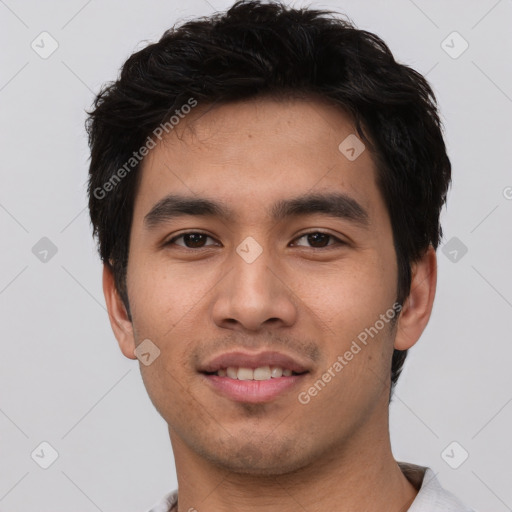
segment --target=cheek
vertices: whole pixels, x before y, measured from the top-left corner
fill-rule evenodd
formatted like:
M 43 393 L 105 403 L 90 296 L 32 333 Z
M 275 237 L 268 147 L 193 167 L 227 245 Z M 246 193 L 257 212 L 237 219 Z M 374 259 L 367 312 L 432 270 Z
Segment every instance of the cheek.
M 134 259 L 129 274 L 128 289 L 134 324 L 141 335 L 150 338 L 164 342 L 168 337 L 172 337 L 172 332 L 181 328 L 194 313 L 194 309 L 201 306 L 202 300 L 206 300 L 206 292 L 211 287 L 208 282 L 182 265 L 175 265 L 155 263 L 148 264 Z
M 136 344 L 148 338 L 160 349 L 160 356 L 149 366 L 140 365 L 142 378 L 155 406 L 164 416 L 173 412 L 162 410 L 169 404 L 180 404 L 189 394 L 186 387 L 190 385 L 190 377 L 193 370 L 190 366 L 190 351 L 198 334 L 199 318 L 205 328 L 204 318 L 208 316 L 204 313 L 210 296 L 208 292 L 218 279 L 211 280 L 207 275 L 201 276 L 185 265 L 155 264 L 147 264 L 134 258 L 129 290 Z
M 336 375 L 324 396 L 325 400 L 347 405 L 353 400 L 364 402 L 370 400 L 369 396 L 377 397 L 387 387 L 390 359 L 393 346 L 393 333 L 391 320 L 396 314 L 393 309 L 396 297 L 396 271 L 392 262 L 387 261 L 376 251 L 369 251 L 326 274 L 315 276 L 316 287 L 312 287 L 312 273 L 301 279 L 301 298 L 306 306 L 305 313 L 317 323 L 316 327 L 322 331 L 324 360 L 325 367 L 321 368 L 322 373 L 330 368 Z M 342 371 L 336 371 L 332 368 L 340 355 L 342 359 Z M 386 316 L 384 322 L 380 315 Z
M 211 419 L 208 414 L 208 408 L 201 405 L 201 401 L 196 392 L 181 372 L 180 364 L 175 364 L 173 356 L 162 350 L 161 356 L 149 366 L 145 367 L 141 364 L 141 375 L 149 397 L 154 406 L 167 423 L 175 428 L 183 427 L 182 437 L 186 437 L 188 431 L 198 431 L 198 435 L 205 432 L 210 425 Z
M 315 317 L 321 320 L 325 326 L 331 328 L 331 334 L 341 334 L 343 338 L 357 335 L 357 330 L 372 324 L 395 303 L 396 278 L 395 269 L 389 263 L 385 264 L 380 256 L 375 253 L 367 253 L 338 264 L 330 270 L 305 272 L 296 275 L 300 279 L 294 279 L 293 290 L 306 306 L 313 312 Z

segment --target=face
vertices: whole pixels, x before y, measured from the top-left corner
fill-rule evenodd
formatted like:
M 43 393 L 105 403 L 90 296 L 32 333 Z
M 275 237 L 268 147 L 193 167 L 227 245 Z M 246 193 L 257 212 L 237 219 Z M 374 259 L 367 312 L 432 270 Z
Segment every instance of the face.
M 391 356 L 395 334 L 389 313 L 396 299 L 397 270 L 390 219 L 376 183 L 376 170 L 369 150 L 364 150 L 354 161 L 339 149 L 340 143 L 355 130 L 345 113 L 319 101 L 261 99 L 215 107 L 208 112 L 193 112 L 145 159 L 134 206 L 127 276 L 127 287 L 133 322 L 133 339 L 122 346 L 126 355 L 147 338 L 161 353 L 150 365 L 141 364 L 142 379 L 155 406 L 167 422 L 175 449 L 196 454 L 218 466 L 242 473 L 281 474 L 324 459 L 380 437 L 387 424 Z

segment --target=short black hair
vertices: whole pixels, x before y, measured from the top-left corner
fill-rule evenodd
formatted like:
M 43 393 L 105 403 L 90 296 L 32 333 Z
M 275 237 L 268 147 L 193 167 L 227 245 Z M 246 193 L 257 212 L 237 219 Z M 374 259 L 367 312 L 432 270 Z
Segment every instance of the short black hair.
M 97 96 L 86 123 L 91 153 L 88 188 L 90 216 L 101 259 L 112 271 L 116 287 L 131 319 L 126 284 L 130 232 L 140 164 L 133 156 L 155 130 L 175 112 L 192 100 L 206 105 L 226 103 L 268 95 L 299 94 L 318 96 L 350 113 L 358 134 L 370 151 L 377 167 L 377 184 L 390 215 L 398 267 L 397 300 L 401 305 L 411 292 L 411 264 L 419 259 L 431 245 L 437 250 L 442 234 L 439 217 L 451 179 L 451 164 L 447 155 L 435 95 L 425 78 L 412 68 L 396 62 L 388 46 L 376 34 L 356 28 L 348 18 L 331 11 L 289 8 L 280 2 L 238 1 L 227 11 L 189 21 L 166 31 L 158 41 L 131 55 L 123 65 L 118 79 L 105 85 Z M 395 350 L 392 357 L 391 382 L 393 387 L 399 376 L 408 351 Z

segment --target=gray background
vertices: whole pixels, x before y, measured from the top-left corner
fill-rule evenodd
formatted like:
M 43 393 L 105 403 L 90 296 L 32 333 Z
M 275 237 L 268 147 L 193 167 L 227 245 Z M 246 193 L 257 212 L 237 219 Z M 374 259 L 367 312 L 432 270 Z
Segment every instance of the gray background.
M 74 0 L 70 1 L 0 0 L 1 75 L 0 79 L 1 165 L 0 214 L 1 230 L 0 305 L 1 317 L 0 400 L 0 511 L 143 511 L 176 485 L 174 465 L 166 427 L 148 399 L 139 374 L 138 362 L 123 358 L 108 322 L 101 285 L 101 267 L 91 235 L 86 204 L 88 149 L 84 129 L 85 112 L 102 83 L 116 78 L 119 67 L 132 52 L 157 38 L 180 18 L 206 15 L 232 4 L 223 0 L 171 1 Z M 356 24 L 383 37 L 398 60 L 426 74 L 440 102 L 454 181 L 442 218 L 447 246 L 440 249 L 438 290 L 433 315 L 421 340 L 411 351 L 391 407 L 392 441 L 396 459 L 430 466 L 447 488 L 478 510 L 511 511 L 512 389 L 510 320 L 512 316 L 512 176 L 510 163 L 512 102 L 512 75 L 509 63 L 512 52 L 512 1 L 350 1 L 312 3 L 347 13 Z M 45 60 L 30 45 L 46 30 L 60 46 Z M 52 461 L 50 450 L 39 444 L 46 440 L 60 455 L 47 470 L 39 466 Z M 45 236 L 57 247 L 56 255 L 41 253 L 48 241 L 35 245 Z M 464 42 L 449 34 L 456 30 L 470 45 L 457 59 Z M 463 457 L 466 450 L 470 456 L 456 469 Z

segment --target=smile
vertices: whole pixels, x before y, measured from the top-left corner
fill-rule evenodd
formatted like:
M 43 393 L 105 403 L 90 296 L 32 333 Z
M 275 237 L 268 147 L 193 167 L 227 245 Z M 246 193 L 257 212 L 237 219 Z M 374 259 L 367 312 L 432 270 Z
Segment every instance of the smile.
M 231 367 L 219 369 L 215 374 L 222 377 L 226 377 L 243 381 L 252 380 L 261 381 L 283 377 L 288 377 L 295 373 L 290 369 L 277 366 L 262 366 L 254 369 L 243 367 Z

